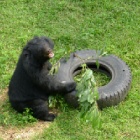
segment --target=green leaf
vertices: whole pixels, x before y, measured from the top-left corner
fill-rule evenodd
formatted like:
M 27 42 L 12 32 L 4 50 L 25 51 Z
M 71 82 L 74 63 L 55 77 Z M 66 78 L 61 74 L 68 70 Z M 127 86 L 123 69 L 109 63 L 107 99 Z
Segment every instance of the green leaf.
M 98 70 L 100 65 L 98 59 L 96 59 L 96 64 Z
M 60 62 L 56 62 L 58 63 L 54 64 L 49 72 L 49 75 L 53 75 L 57 73 L 60 66 Z
M 103 56 L 107 56 L 109 54 L 107 52 L 103 52 L 102 55 Z
M 82 102 L 86 101 L 87 99 L 87 97 L 89 92 L 90 91 L 87 90 L 83 91 L 83 92 L 79 101 Z

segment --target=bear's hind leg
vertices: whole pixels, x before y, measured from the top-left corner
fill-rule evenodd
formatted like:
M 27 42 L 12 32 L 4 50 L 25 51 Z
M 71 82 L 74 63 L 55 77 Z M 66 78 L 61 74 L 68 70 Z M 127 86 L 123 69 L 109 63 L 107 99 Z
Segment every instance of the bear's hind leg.
M 39 99 L 35 100 L 21 102 L 19 101 L 10 101 L 13 108 L 17 111 L 21 113 L 23 113 L 27 107 L 28 108 L 31 109 L 32 113 L 33 111 L 33 116 L 38 119 L 46 121 L 53 121 L 55 119 L 55 115 L 50 113 L 49 114 L 47 102 L 43 100 Z
M 53 121 L 55 119 L 55 115 L 51 113 L 50 114 L 48 110 L 48 106 L 46 102 L 46 101 L 39 99 L 37 100 L 33 100 L 35 101 L 28 102 L 28 107 L 31 108 L 32 113 L 33 111 L 33 116 L 38 119 L 46 121 Z

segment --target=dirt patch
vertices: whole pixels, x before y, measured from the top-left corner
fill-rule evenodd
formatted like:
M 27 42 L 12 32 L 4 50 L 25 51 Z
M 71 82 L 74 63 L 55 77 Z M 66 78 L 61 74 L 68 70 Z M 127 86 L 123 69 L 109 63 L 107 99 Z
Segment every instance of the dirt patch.
M 48 128 L 50 124 L 49 122 L 44 122 L 40 121 L 35 124 L 36 125 L 26 127 L 24 128 L 20 128 L 20 129 L 15 127 L 5 128 L 1 126 L 0 127 L 0 137 L 4 140 L 14 140 L 18 139 L 22 140 L 20 139 L 25 140 L 31 140 L 32 136 L 33 138 L 34 136 L 39 134 L 43 132 L 44 128 Z
M 45 128 L 48 128 L 51 123 L 50 122 L 38 121 L 38 122 L 30 126 L 29 126 L 22 128 L 13 127 L 13 126 L 6 128 L 8 127 L 0 126 L 0 139 L 7 140 L 15 140 L 17 139 L 22 140 L 20 139 L 25 140 L 31 140 L 32 136 L 33 138 L 34 136 L 39 134 L 42 133 Z M 2 91 L 0 95 L 0 103 L 1 103 L 6 100 L 7 100 L 8 96 L 7 98 L 7 89 L 6 89 Z
M 0 103 L 4 101 L 8 98 L 7 95 L 8 89 L 3 89 L 5 90 L 0 89 Z

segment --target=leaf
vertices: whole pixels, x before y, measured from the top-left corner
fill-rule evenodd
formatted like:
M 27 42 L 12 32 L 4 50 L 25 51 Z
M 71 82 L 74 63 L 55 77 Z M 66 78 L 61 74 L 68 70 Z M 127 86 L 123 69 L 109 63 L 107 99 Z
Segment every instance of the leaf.
M 96 64 L 98 70 L 100 65 L 98 59 L 96 59 Z
M 88 69 L 87 69 L 85 73 L 83 78 L 85 79 L 83 80 L 87 80 L 86 81 L 90 79 L 91 79 L 91 78 L 93 74 L 92 70 Z
M 103 56 L 107 54 L 107 52 L 105 52 L 106 46 L 105 46 L 100 50 L 99 57 Z
M 85 70 L 86 68 L 86 64 L 85 63 L 81 65 L 83 67 L 81 68 Z
M 94 94 L 95 100 L 98 100 L 99 98 L 98 88 L 96 86 L 94 89 Z
M 107 56 L 109 54 L 107 52 L 103 52 L 102 55 L 103 56 Z
M 57 73 L 60 66 L 60 62 L 56 62 L 58 63 L 54 64 L 49 72 L 49 75 L 53 75 Z
M 98 128 L 102 127 L 101 126 L 101 122 L 99 113 L 97 109 L 94 109 L 93 114 L 92 123 L 92 127 L 95 128 L 97 127 Z
M 89 92 L 90 91 L 86 90 L 82 92 L 81 98 L 79 98 L 79 101 L 82 102 L 87 101 L 87 97 Z
M 87 101 L 91 104 L 93 104 L 95 101 L 94 95 L 91 91 L 91 94 L 90 91 L 87 99 Z

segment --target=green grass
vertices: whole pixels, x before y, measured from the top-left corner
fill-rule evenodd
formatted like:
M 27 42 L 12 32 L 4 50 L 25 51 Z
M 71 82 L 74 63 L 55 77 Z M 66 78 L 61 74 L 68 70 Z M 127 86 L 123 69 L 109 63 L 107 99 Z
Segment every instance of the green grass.
M 29 111 L 29 109 L 26 109 L 23 114 L 19 113 L 18 113 L 13 109 L 12 109 L 8 100 L 6 102 L 6 99 L 4 103 L 0 103 L 1 110 L 0 113 L 1 111 L 0 118 L 0 123 L 2 126 L 9 127 L 10 125 L 15 126 L 23 127 L 27 125 L 32 123 L 33 124 L 35 122 L 37 122 L 37 119 L 34 118 Z
M 94 70 L 93 73 L 97 86 L 98 87 L 103 86 L 109 83 L 111 79 L 111 77 L 110 77 L 104 73 L 100 72 L 101 71 Z M 82 73 L 80 73 L 78 74 L 74 77 L 74 79 L 77 83 L 80 79 L 82 75 Z
M 77 110 L 68 108 L 63 111 L 51 125 L 49 129 L 45 129 L 43 133 L 33 139 L 63 140 L 89 140 L 93 139 L 98 140 L 136 140 L 140 139 L 140 87 L 139 89 L 140 82 L 139 78 L 140 72 L 140 23 L 140 2 L 137 0 L 104 0 L 100 1 L 96 0 L 47 0 L 48 1 L 42 0 L 1 0 L 0 3 L 0 88 L 1 96 L 7 87 L 17 62 L 20 53 L 26 42 L 36 35 L 46 35 L 53 39 L 55 43 L 55 60 L 63 56 L 63 51 L 74 51 L 80 49 L 100 49 L 105 47 L 108 53 L 116 55 L 122 59 L 128 64 L 132 71 L 133 80 L 132 81 L 132 85 L 128 95 L 125 101 L 114 107 L 104 109 L 101 113 L 102 129 L 92 129 L 90 125 L 83 123 L 81 124 L 79 119 Z M 1 105 L 0 108 L 0 114 L 5 114 L 7 111 L 7 119 L 12 115 L 17 115 L 12 109 Z M 12 121 L 14 119 L 9 119 L 8 124 L 3 126 L 14 125 Z M 6 100 L 1 103 L 9 105 Z M 16 127 L 20 126 L 17 120 Z

